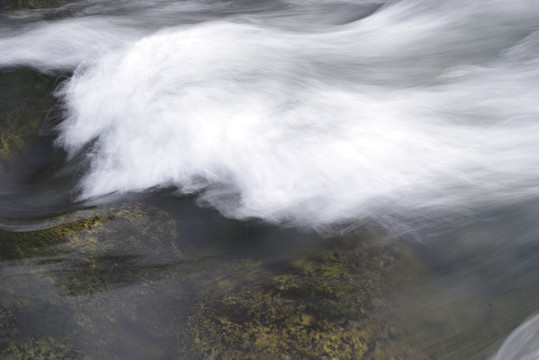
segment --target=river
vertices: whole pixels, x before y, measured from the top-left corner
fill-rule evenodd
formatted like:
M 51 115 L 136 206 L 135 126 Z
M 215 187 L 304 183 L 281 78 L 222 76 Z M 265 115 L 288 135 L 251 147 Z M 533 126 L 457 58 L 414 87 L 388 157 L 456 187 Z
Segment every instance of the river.
M 388 358 L 389 348 L 395 358 L 456 359 L 536 359 L 539 346 L 532 340 L 537 332 L 539 261 L 539 5 L 535 0 L 355 0 L 125 0 L 10 0 L 0 2 L 0 276 L 2 283 L 0 306 L 0 349 L 7 358 L 31 358 L 28 351 L 50 351 L 66 358 L 146 359 L 201 358 L 273 358 Z M 322 340 L 334 336 L 335 350 Z

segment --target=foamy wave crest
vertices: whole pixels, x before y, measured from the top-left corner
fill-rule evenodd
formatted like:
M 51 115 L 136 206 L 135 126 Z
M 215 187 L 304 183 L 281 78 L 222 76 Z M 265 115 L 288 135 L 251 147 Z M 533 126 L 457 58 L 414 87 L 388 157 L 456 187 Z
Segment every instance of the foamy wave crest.
M 327 25 L 323 31 L 301 32 L 265 25 L 263 21 L 207 21 L 195 25 L 167 28 L 107 52 L 79 68 L 58 93 L 65 102 L 67 119 L 60 125 L 58 143 L 73 156 L 92 144 L 88 154 L 89 170 L 81 185 L 83 199 L 118 192 L 140 191 L 157 187 L 175 186 L 183 193 L 196 193 L 202 201 L 235 218 L 259 217 L 269 222 L 285 222 L 318 228 L 368 217 L 382 218 L 391 212 L 405 214 L 413 211 L 467 209 L 499 202 L 518 201 L 537 194 L 539 183 L 539 4 L 535 1 L 391 1 L 372 15 L 343 25 Z

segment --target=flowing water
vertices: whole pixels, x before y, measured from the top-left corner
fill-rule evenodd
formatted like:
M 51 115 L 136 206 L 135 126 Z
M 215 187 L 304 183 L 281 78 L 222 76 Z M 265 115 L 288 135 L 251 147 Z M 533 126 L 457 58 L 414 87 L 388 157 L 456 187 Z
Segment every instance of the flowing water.
M 296 280 L 323 283 L 328 279 L 305 270 L 299 278 L 282 263 L 314 258 L 326 247 L 347 253 L 349 239 L 406 248 L 414 254 L 402 256 L 400 278 L 380 282 L 389 284 L 382 314 L 371 316 L 375 324 L 390 322 L 402 350 L 396 358 L 455 359 L 536 359 L 539 265 L 539 3 L 535 0 L 248 0 L 12 1 L 0 1 L 0 241 L 1 312 L 5 309 L 7 322 L 0 327 L 0 347 L 16 359 L 24 344 L 44 342 L 63 351 L 78 351 L 91 358 L 132 359 L 215 358 L 233 356 L 199 344 L 227 343 L 223 332 L 196 328 L 199 317 L 223 319 L 218 309 L 199 311 L 205 299 L 225 298 L 226 303 L 265 292 L 264 284 L 279 284 L 284 273 Z M 374 346 L 363 354 L 340 352 L 341 358 L 386 358 Z M 290 310 L 287 304 L 269 301 L 269 313 Z M 349 292 L 358 295 L 360 278 L 350 277 Z M 305 358 L 292 346 L 280 358 Z

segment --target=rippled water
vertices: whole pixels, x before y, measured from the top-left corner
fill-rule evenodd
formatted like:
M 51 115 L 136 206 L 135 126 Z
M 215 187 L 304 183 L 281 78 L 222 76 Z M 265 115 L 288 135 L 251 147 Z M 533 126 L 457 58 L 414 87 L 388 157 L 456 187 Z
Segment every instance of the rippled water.
M 397 276 L 375 262 L 364 271 L 392 286 L 375 296 L 385 307 L 372 306 L 374 324 L 390 324 L 403 348 L 400 357 L 448 359 L 532 359 L 539 350 L 528 340 L 536 331 L 538 253 L 539 107 L 539 4 L 533 0 L 428 1 L 424 0 L 306 1 L 42 1 L 0 1 L 0 199 L 2 303 L 13 322 L 0 349 L 23 337 L 27 343 L 53 338 L 96 358 L 194 358 L 210 356 L 203 346 L 220 337 L 195 321 L 233 316 L 211 307 L 222 300 L 256 310 L 261 304 L 244 305 L 246 294 L 267 294 L 264 286 L 287 287 L 279 281 L 288 276 L 302 284 L 327 284 L 322 271 L 290 270 L 290 264 L 309 263 L 332 251 L 350 253 L 348 239 L 374 246 L 369 258 L 394 257 Z M 348 293 L 359 298 L 363 284 L 351 275 Z M 351 305 L 343 299 L 316 308 L 338 307 L 342 317 Z M 385 358 L 373 344 L 365 354 L 355 353 L 356 358 Z M 264 306 L 289 311 L 291 304 L 272 301 Z M 304 296 L 297 306 L 303 310 L 311 297 Z M 403 245 L 413 256 L 397 255 Z

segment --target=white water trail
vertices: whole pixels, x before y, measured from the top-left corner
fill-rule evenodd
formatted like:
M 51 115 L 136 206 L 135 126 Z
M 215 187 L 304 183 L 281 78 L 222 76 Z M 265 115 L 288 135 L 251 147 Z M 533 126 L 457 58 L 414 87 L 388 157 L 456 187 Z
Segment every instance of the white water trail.
M 539 314 L 535 314 L 526 320 L 516 329 L 509 335 L 495 356 L 490 359 L 492 360 L 539 360 L 539 346 L 538 342 L 539 334 Z
M 178 20 L 183 13 L 189 21 L 160 20 L 152 25 L 146 9 L 136 14 L 147 21 L 139 27 L 133 19 L 84 17 L 38 25 L 14 38 L 0 38 L 0 66 L 29 65 L 45 70 L 78 66 L 72 78 L 57 92 L 65 104 L 66 118 L 59 128 L 58 142 L 71 156 L 87 150 L 88 171 L 81 184 L 82 198 L 171 186 L 183 193 L 198 193 L 199 199 L 233 218 L 260 218 L 266 221 L 321 229 L 370 217 L 392 222 L 399 216 L 444 214 L 520 201 L 538 196 L 539 178 L 539 3 L 531 0 L 432 1 L 406 0 L 389 2 L 372 14 L 373 8 L 328 1 L 290 2 L 285 6 L 315 9 L 307 14 L 297 11 L 284 18 L 281 8 L 219 18 L 214 14 L 206 16 L 178 9 Z M 323 19 L 321 10 L 333 4 L 341 10 L 313 27 L 313 19 Z M 61 29 L 72 29 L 64 37 Z
M 0 38 L 0 67 L 18 66 L 23 65 L 33 67 L 45 72 L 49 72 L 57 70 L 71 70 L 83 63 L 94 60 L 111 50 L 133 42 L 143 36 L 143 32 L 132 28 L 128 28 L 116 19 L 102 18 L 84 18 L 82 19 L 68 19 L 56 22 L 39 24 L 41 26 L 29 26 L 27 30 L 19 34 L 13 33 L 11 37 Z

